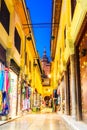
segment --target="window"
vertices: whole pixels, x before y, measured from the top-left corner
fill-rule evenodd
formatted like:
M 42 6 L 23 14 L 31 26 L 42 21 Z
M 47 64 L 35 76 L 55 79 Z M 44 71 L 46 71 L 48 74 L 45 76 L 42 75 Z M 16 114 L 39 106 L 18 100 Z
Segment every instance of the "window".
M 15 27 L 15 31 L 14 40 L 15 46 L 18 52 L 20 53 L 21 41 L 21 39 L 16 28 Z
M 76 0 L 71 0 L 71 9 L 72 19 L 73 17 L 73 16 L 76 4 Z
M 0 1 L 0 12 L 1 10 L 1 0 Z
M 29 72 L 31 72 L 31 61 L 29 61 Z
M 61 47 L 60 49 L 60 60 L 61 58 Z
M 25 52 L 25 64 L 27 67 L 27 52 Z
M 6 5 L 4 0 L 0 0 L 1 4 L 0 2 L 0 22 L 3 26 L 8 34 L 9 34 L 9 26 L 10 14 L 8 9 Z
M 65 26 L 64 33 L 64 47 L 66 47 L 66 28 Z
M 6 62 L 6 51 L 2 46 L 0 43 L 0 62 L 1 60 L 4 65 Z

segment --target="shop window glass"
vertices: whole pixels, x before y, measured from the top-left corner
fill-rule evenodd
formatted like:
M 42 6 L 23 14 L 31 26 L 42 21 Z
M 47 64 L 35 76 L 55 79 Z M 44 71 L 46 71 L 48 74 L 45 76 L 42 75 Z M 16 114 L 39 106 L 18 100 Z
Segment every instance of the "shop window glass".
M 72 19 L 73 17 L 73 16 L 76 4 L 76 0 L 71 0 L 71 9 Z
M 79 55 L 80 59 L 79 57 L 80 65 L 80 75 L 81 83 L 82 97 L 82 109 L 83 113 L 87 114 L 87 110 L 86 112 L 87 108 L 87 35 L 86 33 L 81 41 L 79 48 Z
M 4 0 L 0 0 L 1 4 L 0 2 L 0 22 L 3 26 L 8 34 L 9 34 L 9 27 L 10 15 L 9 11 L 6 5 Z
M 18 52 L 20 53 L 21 43 L 21 39 L 18 32 L 16 28 L 15 29 L 15 33 L 14 38 L 15 46 Z
M 20 70 L 20 68 L 12 58 L 10 61 L 10 68 L 17 74 L 19 74 Z

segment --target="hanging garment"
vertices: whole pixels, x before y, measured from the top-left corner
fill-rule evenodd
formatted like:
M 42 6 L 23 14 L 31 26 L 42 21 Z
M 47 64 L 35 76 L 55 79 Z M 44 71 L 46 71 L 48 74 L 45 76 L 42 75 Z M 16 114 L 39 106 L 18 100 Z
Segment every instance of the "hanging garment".
M 7 90 L 9 94 L 12 92 L 11 81 L 10 72 L 8 70 L 8 88 L 7 86 L 8 90 Z
M 2 91 L 0 91 L 0 114 L 2 111 L 2 107 L 3 109 L 2 105 L 3 107 L 2 102 Z
M 4 90 L 3 95 L 3 108 L 2 113 L 3 115 L 7 115 L 9 112 L 9 102 L 8 95 Z
M 4 71 L 2 69 L 0 72 L 0 91 L 2 91 L 4 86 Z
M 30 106 L 30 99 L 27 99 L 27 110 L 29 110 Z
M 25 85 L 22 81 L 21 88 L 22 86 L 22 94 L 25 94 Z
M 29 97 L 29 88 L 27 87 L 25 87 L 26 95 L 27 100 Z
M 29 98 L 31 94 L 31 87 L 29 85 Z
M 8 94 L 8 90 L 10 89 L 10 83 L 9 78 L 9 74 L 8 70 L 5 70 L 5 75 L 4 88 L 4 92 L 5 90 Z

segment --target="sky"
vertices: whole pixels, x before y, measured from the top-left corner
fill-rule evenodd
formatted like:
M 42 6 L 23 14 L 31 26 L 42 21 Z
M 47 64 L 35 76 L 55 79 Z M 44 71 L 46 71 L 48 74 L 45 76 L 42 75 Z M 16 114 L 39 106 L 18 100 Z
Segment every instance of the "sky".
M 36 43 L 36 47 L 39 53 L 40 57 L 41 58 L 42 58 L 44 49 L 45 47 L 47 54 L 47 55 L 50 60 L 50 48 L 51 32 L 51 27 L 52 11 L 52 0 L 26 0 L 27 8 L 29 9 L 30 13 L 31 22 L 33 26 L 32 25 L 33 29 L 34 35 Z M 35 25 L 36 24 L 38 25 Z

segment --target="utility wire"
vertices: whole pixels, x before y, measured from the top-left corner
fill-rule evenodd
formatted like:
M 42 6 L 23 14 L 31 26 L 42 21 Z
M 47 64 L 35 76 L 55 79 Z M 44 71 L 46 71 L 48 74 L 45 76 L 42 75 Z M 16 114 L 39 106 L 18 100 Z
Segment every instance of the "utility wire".
M 23 24 L 24 27 L 29 26 L 41 26 L 41 27 L 50 25 L 53 26 L 51 25 L 55 26 L 53 25 L 59 25 L 59 23 L 32 23 L 30 24 Z
M 23 26 L 27 26 L 32 25 L 30 26 L 35 25 L 58 25 L 60 23 L 34 23 L 32 24 L 23 24 Z
M 31 26 L 35 28 L 49 28 L 50 26 L 53 27 L 58 27 L 59 25 L 59 23 L 34 23 L 32 24 L 23 24 L 24 28 L 27 28 L 27 26 Z
M 31 26 L 34 28 L 50 28 L 50 26 Z M 51 26 L 55 28 L 55 27 L 59 27 L 57 26 Z M 22 28 L 26 28 L 28 27 L 24 27 Z

